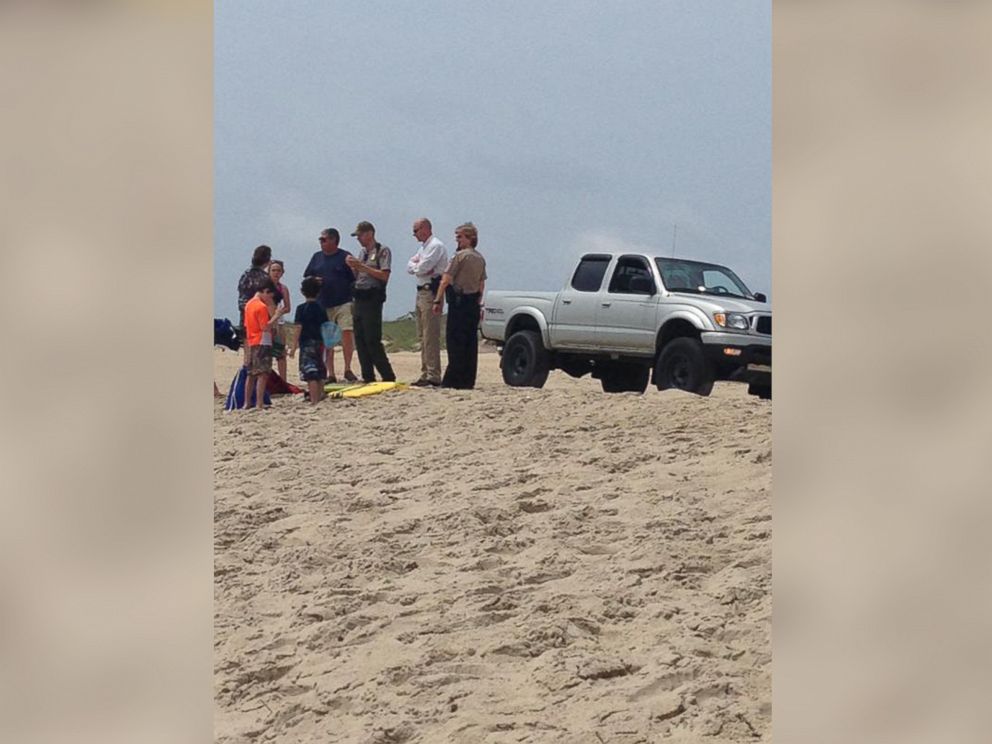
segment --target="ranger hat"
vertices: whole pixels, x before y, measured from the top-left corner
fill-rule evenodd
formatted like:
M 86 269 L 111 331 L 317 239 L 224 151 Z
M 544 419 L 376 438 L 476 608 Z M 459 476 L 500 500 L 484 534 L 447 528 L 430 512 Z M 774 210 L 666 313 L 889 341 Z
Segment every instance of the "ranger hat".
M 364 232 L 375 231 L 374 225 L 367 221 L 362 221 L 358 223 L 355 229 L 351 234 L 352 236 L 356 236 L 360 233 Z

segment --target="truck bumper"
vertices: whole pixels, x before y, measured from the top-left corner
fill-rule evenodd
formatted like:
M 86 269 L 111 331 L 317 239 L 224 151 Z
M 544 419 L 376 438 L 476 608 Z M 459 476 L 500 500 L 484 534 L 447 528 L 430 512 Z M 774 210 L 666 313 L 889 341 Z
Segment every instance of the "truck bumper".
M 735 365 L 745 368 L 750 372 L 752 367 L 759 368 L 753 372 L 765 374 L 770 380 L 772 352 L 771 339 L 754 335 L 712 332 L 708 333 L 703 332 L 701 336 L 704 352 L 708 358 L 722 366 Z

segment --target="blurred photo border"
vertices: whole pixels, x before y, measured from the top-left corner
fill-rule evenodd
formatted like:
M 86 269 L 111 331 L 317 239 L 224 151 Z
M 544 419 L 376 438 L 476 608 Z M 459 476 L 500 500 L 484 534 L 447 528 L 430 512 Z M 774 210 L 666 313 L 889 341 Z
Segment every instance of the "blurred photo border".
M 980 701 L 989 699 L 987 675 L 989 611 L 987 529 L 989 518 L 992 389 L 982 321 L 992 270 L 988 213 L 992 167 L 990 86 L 992 7 L 981 2 L 793 2 L 773 4 L 773 269 L 775 337 L 773 436 L 773 736 L 776 742 L 915 742 L 978 741 L 987 738 Z
M 989 30 L 992 12 L 984 2 L 792 2 L 773 4 L 773 280 L 775 303 L 773 732 L 778 742 L 982 741 L 988 633 L 990 393 L 983 302 L 992 272 L 988 212 L 992 166 Z M 2 300 L 7 330 L 2 453 L 7 495 L 1 522 L 0 738 L 5 741 L 140 742 L 204 741 L 212 735 L 212 356 L 206 337 L 213 284 L 212 2 L 6 3 L 0 10 L 0 79 L 5 103 L 0 233 L 10 285 Z
M 0 740 L 11 742 L 204 742 L 212 738 L 212 352 L 207 333 L 212 309 L 213 87 L 212 2 L 9 2 L 0 7 L 0 94 L 4 108 L 0 154 L 3 257 L 9 284 L 2 302 L 7 323 L 2 452 L 5 492 L 0 523 L 0 627 Z

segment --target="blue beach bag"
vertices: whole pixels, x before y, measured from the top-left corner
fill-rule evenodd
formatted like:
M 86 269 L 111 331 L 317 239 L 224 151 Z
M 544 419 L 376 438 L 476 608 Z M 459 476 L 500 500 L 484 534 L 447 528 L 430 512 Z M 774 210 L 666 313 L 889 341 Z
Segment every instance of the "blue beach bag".
M 229 411 L 239 409 L 244 407 L 245 398 L 248 376 L 246 367 L 242 366 L 234 378 L 225 402 L 225 410 Z M 271 405 L 271 400 L 267 388 L 263 397 L 263 405 Z M 253 391 L 250 398 L 254 398 Z
M 321 333 L 324 346 L 330 348 L 340 344 L 342 339 L 342 333 L 339 325 L 332 321 L 327 321 L 321 324 Z

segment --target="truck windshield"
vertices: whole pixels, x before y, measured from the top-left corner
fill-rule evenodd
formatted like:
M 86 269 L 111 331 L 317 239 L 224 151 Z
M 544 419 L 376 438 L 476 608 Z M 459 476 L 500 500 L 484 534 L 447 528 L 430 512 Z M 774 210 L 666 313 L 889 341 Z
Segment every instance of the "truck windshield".
M 738 297 L 744 299 L 754 299 L 753 295 L 742 281 L 729 269 L 719 265 L 682 259 L 666 258 L 657 257 L 655 261 L 658 267 L 665 288 L 670 291 Z

